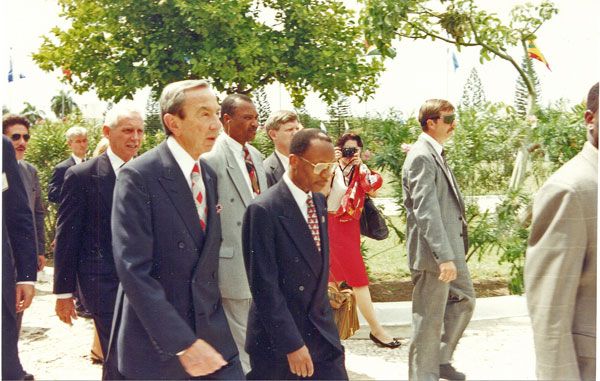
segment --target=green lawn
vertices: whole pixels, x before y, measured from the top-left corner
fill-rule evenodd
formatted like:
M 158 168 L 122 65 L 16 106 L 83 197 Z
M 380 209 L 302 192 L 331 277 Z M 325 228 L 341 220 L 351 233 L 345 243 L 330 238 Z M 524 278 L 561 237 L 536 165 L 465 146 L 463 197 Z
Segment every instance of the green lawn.
M 376 280 L 397 280 L 409 277 L 409 273 L 405 242 L 399 244 L 397 238 L 393 232 L 390 232 L 390 236 L 386 240 L 380 241 L 364 238 L 364 244 L 367 250 L 366 255 L 366 263 L 371 279 Z M 508 264 L 498 264 L 498 255 L 488 255 L 479 262 L 474 255 L 469 261 L 469 266 L 471 273 L 472 279 L 497 278 L 509 279 L 509 268 Z M 405 227 L 402 223 L 400 217 L 392 217 L 392 221 L 401 231 L 405 231 Z

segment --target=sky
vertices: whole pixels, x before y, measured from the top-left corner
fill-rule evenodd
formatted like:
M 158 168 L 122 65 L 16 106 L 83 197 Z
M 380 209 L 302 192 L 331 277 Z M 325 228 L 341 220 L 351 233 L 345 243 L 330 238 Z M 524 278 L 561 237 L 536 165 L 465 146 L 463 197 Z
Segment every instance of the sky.
M 455 48 L 443 42 L 402 40 L 393 45 L 398 54 L 395 59 L 386 61 L 386 70 L 380 77 L 378 89 L 371 99 L 362 103 L 355 97 L 351 97 L 352 115 L 384 113 L 393 108 L 407 115 L 415 114 L 424 100 L 431 98 L 446 98 L 457 105 L 460 101 L 464 85 L 473 66 L 477 69 L 488 101 L 513 102 L 517 72 L 508 62 L 498 59 L 480 65 L 478 48 L 465 48 L 457 54 L 459 68 L 454 71 L 451 56 Z M 598 47 L 600 40 L 598 17 L 600 2 L 593 0 L 554 0 L 560 11 L 538 31 L 537 44 L 549 63 L 551 72 L 540 62 L 533 62 L 541 83 L 541 101 L 543 105 L 565 99 L 570 106 L 581 102 L 594 82 L 598 81 L 600 58 Z M 49 107 L 51 98 L 61 89 L 68 90 L 68 86 L 58 81 L 62 75 L 59 71 L 48 73 L 38 68 L 31 58 L 41 43 L 41 36 L 48 33 L 52 27 L 68 25 L 59 16 L 60 9 L 56 0 L 1 0 L 0 5 L 0 22 L 4 30 L 0 39 L 0 71 L 4 77 L 0 81 L 0 101 L 13 112 L 21 110 L 25 100 L 46 111 L 47 115 L 52 116 Z M 74 98 L 87 117 L 100 118 L 106 104 L 98 100 L 94 93 L 74 94 Z M 266 88 L 272 110 L 292 107 L 290 98 L 283 86 L 275 84 Z M 502 19 L 515 4 L 524 4 L 524 0 L 478 0 L 478 8 L 496 12 Z M 306 109 L 314 116 L 326 118 L 327 105 L 314 93 L 307 98 Z M 141 109 L 145 108 L 148 90 L 141 90 L 134 99 Z M 9 58 L 12 58 L 15 78 L 22 74 L 26 77 L 7 83 Z M 516 47 L 508 51 L 520 60 L 522 47 Z M 349 6 L 356 7 L 356 1 L 344 0 Z

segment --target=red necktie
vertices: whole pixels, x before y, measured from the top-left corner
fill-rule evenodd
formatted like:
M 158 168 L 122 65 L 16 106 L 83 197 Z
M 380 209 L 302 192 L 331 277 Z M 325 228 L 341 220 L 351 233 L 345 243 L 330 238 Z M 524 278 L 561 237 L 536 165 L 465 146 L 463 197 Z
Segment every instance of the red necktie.
M 309 194 L 307 198 L 307 203 L 308 225 L 312 236 L 316 246 L 319 252 L 321 252 L 321 247 L 319 227 L 318 218 L 313 200 L 311 195 Z
M 198 163 L 196 163 L 193 168 L 191 175 L 192 183 L 192 191 L 202 230 L 205 231 L 206 229 L 206 214 L 207 210 L 206 201 L 204 197 L 205 188 L 202 179 Z
M 259 186 L 255 168 L 251 157 L 248 149 L 245 145 L 243 148 L 244 154 L 244 159 L 251 183 L 251 184 L 253 191 L 256 195 L 260 194 L 260 186 Z

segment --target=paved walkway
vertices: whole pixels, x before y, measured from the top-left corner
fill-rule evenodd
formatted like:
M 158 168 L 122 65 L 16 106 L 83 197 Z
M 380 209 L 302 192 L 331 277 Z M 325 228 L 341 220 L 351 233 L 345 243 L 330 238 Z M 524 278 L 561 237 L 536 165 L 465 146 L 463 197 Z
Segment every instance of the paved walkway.
M 474 318 L 467 330 L 455 354 L 454 364 L 472 380 L 521 380 L 534 379 L 534 357 L 531 331 L 523 297 L 510 296 L 478 299 Z M 33 306 L 25 312 L 20 345 L 21 360 L 26 370 L 35 375 L 37 380 L 99 380 L 101 375 L 101 366 L 92 365 L 89 357 L 93 328 L 90 320 L 78 319 L 71 328 L 58 320 L 54 312 L 55 296 L 51 294 L 52 278 L 50 267 L 40 274 Z M 407 379 L 408 339 L 410 335 L 410 302 L 394 303 L 376 303 L 378 315 L 394 335 L 402 338 L 402 347 L 395 350 L 376 347 L 368 338 L 368 328 L 362 328 L 354 338 L 344 341 L 347 357 L 346 364 L 351 380 L 382 379 Z

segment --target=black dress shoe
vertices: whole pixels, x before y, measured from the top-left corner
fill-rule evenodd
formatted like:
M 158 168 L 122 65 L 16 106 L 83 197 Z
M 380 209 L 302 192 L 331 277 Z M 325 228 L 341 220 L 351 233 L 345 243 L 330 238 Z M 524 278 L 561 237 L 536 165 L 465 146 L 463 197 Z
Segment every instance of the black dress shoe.
M 385 343 L 378 339 L 371 333 L 369 333 L 369 337 L 377 346 L 381 347 L 390 348 L 392 349 L 397 348 L 401 346 L 401 344 L 398 338 L 393 338 L 391 342 Z
M 24 374 L 22 379 L 25 380 L 35 380 L 34 376 L 32 374 L 26 373 Z
M 466 375 L 456 370 L 452 365 L 448 363 L 449 364 L 441 364 L 439 367 L 439 377 L 448 380 L 457 381 L 461 381 L 466 380 Z

